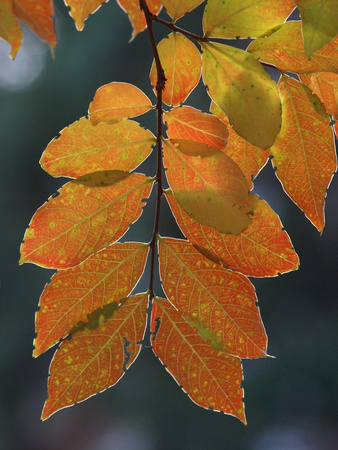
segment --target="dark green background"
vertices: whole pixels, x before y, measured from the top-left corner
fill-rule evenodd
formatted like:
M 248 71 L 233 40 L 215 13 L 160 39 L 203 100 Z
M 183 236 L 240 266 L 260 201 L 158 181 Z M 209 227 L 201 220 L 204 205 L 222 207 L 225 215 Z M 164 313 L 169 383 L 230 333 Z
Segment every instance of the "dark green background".
M 55 1 L 58 42 L 53 61 L 45 47 L 37 42 L 28 48 L 29 31 L 23 49 L 33 61 L 34 52 L 45 51 L 44 68 L 36 81 L 21 90 L 7 89 L 0 83 L 1 163 L 0 169 L 1 197 L 1 348 L 0 449 L 35 450 L 81 449 L 85 450 L 230 449 L 276 450 L 333 449 L 338 439 L 334 426 L 337 410 L 335 395 L 336 367 L 335 352 L 337 280 L 337 205 L 338 183 L 334 178 L 329 191 L 326 206 L 326 226 L 322 237 L 284 193 L 269 162 L 255 183 L 255 191 L 269 202 L 281 218 L 301 259 L 300 271 L 270 279 L 254 280 L 262 314 L 269 338 L 269 353 L 277 358 L 244 362 L 244 384 L 248 427 L 243 426 L 237 419 L 197 407 L 177 385 L 148 348 L 142 350 L 136 362 L 116 386 L 80 404 L 57 413 L 44 423 L 39 420 L 46 393 L 47 372 L 54 349 L 34 360 L 31 356 L 34 333 L 34 317 L 40 293 L 53 272 L 31 265 L 18 266 L 20 244 L 25 230 L 34 212 L 66 180 L 54 179 L 42 171 L 38 162 L 42 152 L 50 140 L 63 128 L 87 113 L 88 106 L 99 86 L 112 81 L 127 81 L 141 88 L 154 100 L 148 76 L 152 60 L 148 35 L 143 33 L 130 43 L 131 27 L 126 16 L 113 0 L 105 5 L 87 21 L 83 33 L 77 32 L 63 2 Z M 151 198 L 141 221 L 142 226 L 135 224 L 125 239 L 149 241 L 151 234 L 154 202 Z M 201 83 L 187 103 L 207 111 L 209 102 Z M 200 9 L 179 22 L 181 26 L 200 33 Z M 178 230 L 165 209 L 166 215 L 160 228 L 162 235 L 178 236 Z M 154 113 L 140 119 L 143 125 L 154 131 Z M 151 175 L 155 173 L 152 158 L 142 168 Z M 17 59 L 13 64 L 17 71 L 23 71 Z M 155 25 L 158 39 L 165 34 Z M 139 291 L 148 288 L 145 280 Z

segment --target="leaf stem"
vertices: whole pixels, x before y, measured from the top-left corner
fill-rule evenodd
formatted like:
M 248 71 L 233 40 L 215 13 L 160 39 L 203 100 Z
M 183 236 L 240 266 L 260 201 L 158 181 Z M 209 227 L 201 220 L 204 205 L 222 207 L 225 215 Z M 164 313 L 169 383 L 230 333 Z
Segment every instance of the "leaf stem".
M 158 22 L 159 23 L 171 29 L 195 40 L 204 42 L 208 42 L 208 38 L 203 36 L 198 35 L 177 27 L 174 23 L 168 22 L 158 17 L 157 15 L 151 13 L 150 12 L 152 21 Z

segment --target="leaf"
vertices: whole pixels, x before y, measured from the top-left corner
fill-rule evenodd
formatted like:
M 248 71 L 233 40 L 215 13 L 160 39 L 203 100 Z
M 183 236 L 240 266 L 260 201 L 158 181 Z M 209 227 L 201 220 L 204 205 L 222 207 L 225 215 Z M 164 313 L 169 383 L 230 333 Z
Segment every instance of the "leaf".
M 232 159 L 233 159 L 240 168 L 245 176 L 247 180 L 250 190 L 253 188 L 253 184 L 252 179 L 254 179 L 267 162 L 269 157 L 269 150 L 264 150 L 251 144 L 237 134 L 231 126 L 225 113 L 213 102 L 211 102 L 210 111 L 226 125 L 229 133 L 228 145 L 222 150 Z
M 75 23 L 76 27 L 78 31 L 82 31 L 84 27 L 84 23 L 89 16 L 91 14 L 95 12 L 100 8 L 102 4 L 109 0 L 64 0 L 65 5 L 70 7 L 70 15 L 73 19 Z
M 160 42 L 157 46 L 158 52 L 166 79 L 165 87 L 163 91 L 162 98 L 166 104 L 175 106 L 185 101 L 188 96 L 198 83 L 200 78 L 201 70 L 201 57 L 200 53 L 194 44 L 187 38 L 181 34 L 174 32 Z M 157 82 L 157 68 L 154 60 L 150 73 L 150 81 L 155 89 Z
M 24 242 L 21 247 L 21 258 L 20 263 L 31 262 L 48 268 L 65 268 L 74 266 L 84 261 L 87 257 L 120 239 L 128 229 L 141 215 L 144 204 L 143 200 L 150 195 L 153 180 L 142 174 L 130 174 L 119 171 L 104 171 L 86 175 L 78 179 L 65 184 L 58 192 L 58 196 L 50 198 L 34 215 L 24 236 Z
M 137 116 L 143 114 L 151 109 L 152 107 L 150 100 L 141 90 L 132 84 L 119 82 L 114 82 L 101 86 L 96 92 L 94 98 L 89 107 L 90 122 L 94 125 L 96 125 L 100 122 L 106 122 L 111 124 L 115 124 L 123 119 Z
M 265 63 L 273 64 L 280 70 L 294 72 L 298 74 L 302 73 L 321 72 L 332 72 L 336 73 L 338 70 L 338 38 L 328 44 L 313 54 L 310 61 L 307 59 L 304 48 L 301 28 L 301 24 L 298 20 L 297 22 L 286 22 L 280 29 L 270 36 L 266 38 L 256 39 L 248 46 L 247 51 L 251 53 Z
M 48 381 L 48 398 L 45 403 L 41 419 L 45 420 L 58 410 L 72 405 L 76 402 L 80 402 L 116 384 L 130 366 L 134 362 L 140 351 L 140 342 L 143 338 L 146 324 L 147 294 L 138 294 L 122 300 L 120 307 L 115 303 L 111 303 L 93 314 L 88 323 L 74 330 L 72 334 L 72 339 L 63 341 L 54 356 L 50 368 L 50 375 Z
M 161 2 L 165 8 L 169 16 L 172 17 L 173 21 L 174 22 L 185 15 L 186 13 L 191 11 L 201 4 L 204 0 L 161 0 Z
M 324 227 L 324 202 L 326 191 L 337 168 L 337 164 L 332 133 L 329 123 L 329 118 L 317 96 L 312 95 L 310 89 L 290 77 L 283 75 L 279 83 L 279 87 L 283 105 L 283 123 L 281 131 L 274 145 L 270 151 L 273 156 L 272 163 L 277 170 L 276 174 L 282 184 L 285 191 L 297 206 L 303 210 L 306 216 L 321 233 Z
M 248 227 L 238 236 L 222 234 L 213 228 L 200 224 L 186 214 L 176 201 L 172 194 L 166 192 L 166 198 L 173 214 L 182 232 L 198 251 L 211 260 L 229 269 L 240 272 L 244 275 L 252 277 L 270 277 L 298 269 L 299 259 L 286 232 L 283 227 L 278 216 L 265 201 L 260 200 L 256 203 L 253 218 Z
M 338 5 L 336 0 L 294 0 L 300 12 L 302 19 L 302 28 L 305 52 L 309 61 L 314 52 L 320 49 L 335 38 L 338 33 Z
M 21 46 L 23 35 L 21 30 L 20 25 L 13 12 L 13 0 L 2 0 L 0 3 L 0 38 L 4 39 L 11 45 L 10 58 L 15 59 L 17 53 Z
M 33 31 L 34 31 L 41 40 L 47 42 L 53 51 L 56 44 L 56 37 L 54 29 L 54 23 L 52 18 L 54 15 L 53 0 L 14 0 L 13 5 L 13 11 L 16 18 L 23 22 Z
M 212 99 L 227 115 L 230 123 L 238 134 L 252 144 L 265 149 L 272 145 L 280 129 L 281 123 L 281 104 L 276 84 L 266 72 L 258 61 L 245 51 L 222 44 L 212 43 L 202 43 L 203 55 L 203 80 L 208 89 L 208 93 Z
M 203 17 L 203 28 L 206 37 L 229 39 L 255 37 L 265 36 L 270 34 L 281 26 L 295 7 L 294 0 L 273 1 L 269 0 L 243 0 L 239 1 L 227 0 L 222 1 L 216 0 L 208 0 Z
M 199 110 L 188 106 L 181 106 L 183 107 L 174 108 L 164 114 L 164 120 L 168 125 L 167 134 L 170 139 L 183 139 L 203 143 L 221 150 L 226 147 L 229 134 L 227 127 L 217 118 L 209 114 L 206 114 Z
M 40 309 L 36 314 L 36 330 L 37 336 L 34 342 L 35 348 L 32 356 L 38 356 L 67 335 L 80 321 L 84 323 L 88 321 L 88 315 L 112 302 L 120 303 L 120 299 L 129 295 L 143 273 L 149 248 L 148 245 L 137 243 L 117 243 L 91 256 L 85 261 L 74 268 L 62 270 L 52 276 L 50 284 L 46 285 L 39 302 Z
M 133 32 L 131 40 L 133 40 L 139 32 L 141 32 L 147 27 L 146 22 L 144 14 L 140 7 L 139 0 L 117 0 L 118 5 L 126 12 L 131 23 L 133 28 Z M 151 13 L 157 16 L 162 7 L 162 2 L 159 0 L 147 0 L 147 5 Z
M 247 181 L 236 163 L 224 153 L 212 147 L 200 143 L 181 140 L 165 141 L 163 153 L 164 157 L 164 165 L 167 169 L 168 182 L 178 203 L 189 215 L 202 224 L 211 226 L 224 233 L 239 234 L 249 225 L 255 202 L 257 201 L 257 196 L 250 193 Z
M 138 123 L 128 120 L 123 120 L 113 125 L 101 122 L 94 127 L 89 120 L 83 117 L 62 130 L 59 137 L 52 140 L 45 150 L 41 158 L 40 163 L 45 171 L 56 177 L 64 176 L 75 178 L 94 171 L 109 170 L 120 170 L 128 172 L 133 170 L 143 162 L 149 155 L 155 142 L 155 138 L 151 132 L 142 128 Z
M 181 316 L 170 304 L 167 300 L 156 298 L 152 310 L 151 329 L 154 334 L 159 319 L 160 325 L 155 337 L 152 341 L 153 351 L 176 381 L 196 404 L 205 408 L 211 408 L 216 411 L 222 411 L 226 414 L 233 415 L 246 424 L 243 401 L 243 390 L 240 386 L 243 379 L 241 362 L 239 358 L 229 356 L 210 347 Z
M 327 72 L 322 72 L 320 73 L 316 73 L 299 75 L 300 81 L 311 89 L 312 93 L 317 95 L 325 107 L 326 111 L 337 119 L 338 119 L 338 74 Z
M 266 355 L 267 339 L 258 308 L 256 304 L 257 300 L 253 286 L 247 278 L 241 274 L 229 271 L 214 263 L 200 253 L 187 241 L 169 238 L 159 238 L 159 251 L 160 273 L 163 289 L 168 299 L 190 325 L 196 328 L 200 335 L 213 347 L 228 354 L 242 358 L 258 358 Z

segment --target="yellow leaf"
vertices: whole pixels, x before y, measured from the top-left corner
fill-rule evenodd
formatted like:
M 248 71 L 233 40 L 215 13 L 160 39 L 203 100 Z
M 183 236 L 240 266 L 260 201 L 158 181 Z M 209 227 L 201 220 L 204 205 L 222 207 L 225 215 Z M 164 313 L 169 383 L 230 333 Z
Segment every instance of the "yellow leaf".
M 165 8 L 167 12 L 172 18 L 174 22 L 176 21 L 183 16 L 188 12 L 192 11 L 194 9 L 204 1 L 205 0 L 161 0 L 161 2 Z
M 103 3 L 109 0 L 64 0 L 65 4 L 70 7 L 70 14 L 74 21 L 76 26 L 77 30 L 82 31 L 84 27 L 84 23 L 88 16 L 93 13 L 97 11 Z
M 2 0 L 0 3 L 0 38 L 4 39 L 11 45 L 10 58 L 15 59 L 17 53 L 21 46 L 22 41 L 23 37 L 20 25 L 13 12 L 13 0 Z
M 312 93 L 316 94 L 320 99 L 324 105 L 327 112 L 333 116 L 338 121 L 338 74 L 327 72 L 318 72 L 320 73 L 303 74 L 299 76 L 301 82 L 306 85 L 311 89 Z
M 133 28 L 133 32 L 131 40 L 135 39 L 135 36 L 146 28 L 146 22 L 144 14 L 141 10 L 139 0 L 117 0 L 118 5 L 126 12 L 131 23 Z M 162 5 L 160 0 L 147 0 L 147 4 L 150 12 L 156 15 L 161 11 Z

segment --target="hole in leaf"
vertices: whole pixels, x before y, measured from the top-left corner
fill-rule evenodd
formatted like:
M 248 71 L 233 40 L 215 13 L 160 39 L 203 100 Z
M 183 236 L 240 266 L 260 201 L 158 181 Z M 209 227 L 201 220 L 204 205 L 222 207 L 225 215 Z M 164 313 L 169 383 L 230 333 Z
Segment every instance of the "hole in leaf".
M 124 349 L 125 357 L 123 367 L 123 371 L 126 371 L 131 357 L 131 352 L 128 352 L 128 347 L 130 344 L 126 337 L 123 337 L 124 343 Z

